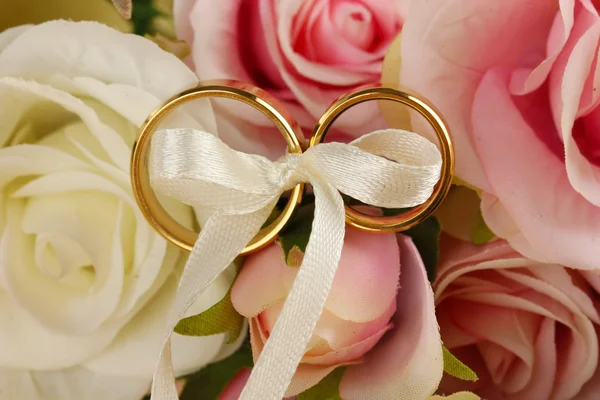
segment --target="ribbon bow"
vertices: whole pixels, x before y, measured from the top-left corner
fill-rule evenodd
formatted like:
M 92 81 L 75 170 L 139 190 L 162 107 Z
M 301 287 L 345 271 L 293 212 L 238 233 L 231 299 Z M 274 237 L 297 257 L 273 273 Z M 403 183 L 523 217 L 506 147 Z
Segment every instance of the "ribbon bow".
M 241 395 L 241 400 L 279 400 L 283 397 L 300 361 L 324 306 L 336 272 L 344 241 L 345 213 L 341 192 L 370 205 L 388 208 L 402 208 L 415 206 L 428 200 L 440 175 L 441 157 L 436 146 L 423 137 L 407 131 L 391 129 L 377 131 L 363 136 L 349 144 L 327 143 L 315 145 L 302 154 L 287 154 L 275 163 L 263 157 L 234 151 L 212 134 L 188 129 L 168 129 L 155 133 L 151 149 L 150 180 L 154 189 L 193 206 L 207 207 L 215 211 L 203 228 L 185 266 L 169 316 L 163 344 L 152 387 L 152 400 L 176 400 L 170 345 L 170 336 L 179 320 L 196 299 L 237 256 L 258 232 L 272 211 L 281 194 L 302 182 L 312 184 L 315 198 L 315 211 L 311 235 L 299 271 L 280 315 Z

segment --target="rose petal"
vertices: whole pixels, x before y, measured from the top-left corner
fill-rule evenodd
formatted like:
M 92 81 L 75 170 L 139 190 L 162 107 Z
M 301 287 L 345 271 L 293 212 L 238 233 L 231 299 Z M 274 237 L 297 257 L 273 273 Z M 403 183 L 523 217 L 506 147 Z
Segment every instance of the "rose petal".
M 133 85 L 114 83 L 108 84 L 92 78 L 84 77 L 74 77 L 72 82 L 78 92 L 80 91 L 99 101 L 105 106 L 109 107 L 137 127 L 141 126 L 151 112 L 160 105 L 162 99 Z M 160 123 L 158 128 L 170 127 L 187 128 L 192 128 L 216 134 L 217 130 L 215 118 L 210 101 L 206 99 L 197 99 L 192 102 L 183 105 L 169 115 Z M 137 138 L 137 129 L 134 129 L 132 138 L 131 145 Z M 119 133 L 124 132 L 119 129 Z
M 0 340 L 0 362 L 4 367 L 16 370 L 22 369 L 51 370 L 64 368 L 80 364 L 103 349 L 111 342 L 118 332 L 120 325 L 107 326 L 96 330 L 92 333 L 81 336 L 61 334 L 42 325 L 11 300 L 4 291 L 0 291 Z M 23 391 L 19 396 L 8 398 L 26 398 Z M 5 375 L 0 372 L 0 381 Z
M 551 77 L 551 84 L 550 96 L 554 115 L 559 125 L 565 149 L 565 162 L 570 183 L 576 191 L 580 193 L 589 201 L 596 206 L 600 206 L 600 169 L 591 163 L 581 152 L 573 137 L 574 123 L 580 112 L 582 99 L 587 93 L 583 93 L 594 61 L 597 56 L 597 50 L 600 37 L 600 18 L 596 10 L 586 11 L 584 7 L 578 7 L 579 11 L 576 16 L 572 34 L 556 64 Z M 595 135 L 592 131 L 587 135 Z M 592 126 L 586 129 L 594 129 Z
M 227 385 L 220 394 L 217 400 L 238 400 L 241 393 L 244 387 L 250 376 L 251 372 L 251 368 L 242 368 Z
M 277 8 L 268 2 L 261 2 L 265 14 L 273 14 L 277 12 L 278 18 L 276 24 L 265 24 L 266 45 L 270 48 L 270 53 L 280 72 L 284 81 L 294 95 L 314 119 L 318 118 L 331 102 L 346 92 L 345 88 L 378 81 L 380 73 L 374 74 L 369 72 L 344 70 L 333 66 L 329 68 L 307 60 L 294 51 L 289 40 L 293 17 L 296 13 L 301 2 L 297 0 L 278 3 Z M 379 113 L 376 102 L 364 106 L 362 113 L 350 113 L 337 123 L 342 130 L 351 127 L 356 128 L 370 123 Z M 291 63 L 294 67 L 293 71 L 285 63 Z M 297 117 L 301 124 L 306 119 Z M 299 70 L 302 74 L 301 78 L 297 76 Z M 315 81 L 324 85 L 315 85 Z M 277 43 L 276 38 L 281 38 Z
M 394 400 L 424 398 L 432 394 L 438 386 L 443 372 L 442 349 L 435 314 L 433 296 L 422 261 L 416 248 L 409 238 L 399 235 L 402 268 L 401 287 L 397 299 L 397 310 L 393 319 L 394 329 L 384 338 L 366 356 L 363 364 L 348 367 L 340 386 L 340 394 L 346 400 L 374 398 Z
M 345 243 L 332 288 L 326 303 L 326 309 L 340 318 L 348 321 L 363 322 L 375 320 L 388 310 L 390 304 L 395 296 L 400 272 L 398 249 L 393 235 L 372 235 L 351 228 L 346 231 Z M 283 249 L 274 244 L 263 250 L 248 257 L 243 268 L 232 289 L 232 302 L 237 311 L 248 318 L 254 317 L 265 309 L 287 297 L 298 269 L 288 267 L 283 259 Z M 362 285 L 356 285 L 357 280 Z M 347 302 L 350 297 L 353 302 Z M 260 292 L 255 289 L 261 287 Z
M 99 119 L 97 114 L 89 107 L 84 104 L 81 100 L 67 93 L 46 85 L 42 85 L 38 83 L 9 77 L 0 78 L 0 87 L 8 87 L 14 90 L 23 92 L 47 101 L 51 101 L 60 105 L 69 111 L 78 115 L 98 141 L 112 162 L 122 170 L 128 171 L 129 166 L 128 162 L 129 158 L 130 149 L 119 135 L 113 130 Z M 5 52 L 0 54 L 0 60 L 5 53 Z M 21 109 L 21 113 L 25 112 Z
M 523 385 L 529 380 L 534 362 L 534 354 L 533 349 L 537 332 L 543 318 L 531 313 L 510 309 L 485 305 L 474 302 L 462 302 L 463 307 L 468 307 L 469 313 L 461 312 L 461 308 L 452 308 L 452 320 L 459 328 L 470 335 L 478 338 L 480 343 L 488 343 L 496 345 L 517 356 L 528 368 L 521 370 L 521 376 L 524 380 Z M 497 367 L 505 369 L 496 369 L 491 365 L 487 365 L 493 379 L 496 384 L 504 380 L 504 376 L 508 371 L 510 363 Z M 480 346 L 480 350 L 484 356 L 484 360 L 489 363 L 489 359 L 485 356 L 487 349 Z M 518 391 L 524 388 L 516 386 L 513 390 Z M 488 351 L 494 351 L 490 346 Z
M 66 71 L 70 77 L 88 77 L 103 82 L 131 85 L 153 94 L 161 99 L 167 99 L 175 93 L 196 84 L 198 77 L 175 56 L 162 50 L 158 45 L 138 35 L 124 34 L 99 23 L 87 22 L 50 21 L 30 28 L 15 39 L 0 53 L 0 76 L 19 76 L 25 79 L 34 79 L 39 82 L 46 82 L 49 77 L 65 75 Z M 52 38 L 52 45 L 39 38 Z M 139 60 L 152 60 L 151 67 Z M 128 161 L 127 157 L 122 160 Z
M 513 397 L 514 399 L 523 398 L 550 398 L 554 396 L 557 398 L 562 398 L 558 395 L 559 391 L 553 389 L 552 379 L 548 378 L 556 375 L 558 362 L 557 351 L 555 346 L 556 342 L 555 332 L 556 328 L 554 321 L 546 319 L 541 324 L 534 348 L 536 363 L 534 364 L 532 373 L 528 387 Z
M 374 235 L 352 228 L 347 228 L 341 258 L 325 308 L 335 315 L 347 321 L 364 322 L 375 320 L 388 310 L 390 304 L 396 296 L 400 271 L 399 251 L 394 235 Z
M 63 400 L 77 400 L 81 399 L 92 400 L 127 400 L 140 398 L 148 392 L 151 382 L 148 377 L 136 378 L 119 376 L 112 374 L 98 374 L 83 368 L 71 368 L 66 370 L 52 371 L 41 371 L 31 373 L 32 380 L 41 395 L 40 400 L 52 398 L 59 398 Z M 25 398 L 21 395 L 16 398 Z
M 25 145 L 13 146 L 0 149 L 0 164 L 1 168 L 0 177 L 0 183 L 3 185 L 18 176 L 35 175 L 62 171 L 83 170 L 90 170 L 89 166 L 77 159 L 63 152 L 43 146 L 23 144 Z
M 107 349 L 89 361 L 85 363 L 85 367 L 100 374 L 114 374 L 136 378 L 151 377 L 156 363 L 156 356 L 159 352 L 162 338 L 162 328 L 170 307 L 177 285 L 177 277 L 172 275 L 151 301 L 121 330 L 119 334 Z M 199 337 L 174 334 L 172 338 L 173 361 L 175 368 L 175 375 L 180 376 L 190 373 L 208 364 L 218 354 L 225 339 L 225 334 L 221 334 Z M 231 283 L 230 277 L 220 275 L 217 279 L 198 299 L 187 312 L 186 316 L 194 315 L 204 311 L 219 301 L 227 292 Z
M 481 253 L 489 257 L 487 261 L 461 263 L 451 266 L 442 266 L 446 270 L 436 292 L 443 290 L 444 294 L 437 299 L 447 298 L 439 307 L 440 312 L 451 316 L 452 321 L 451 330 L 458 329 L 477 339 L 478 346 L 497 384 L 501 383 L 503 391 L 515 394 L 515 398 L 521 398 L 527 390 L 528 398 L 546 398 L 548 379 L 542 378 L 554 370 L 547 369 L 556 366 L 556 376 L 550 388 L 555 398 L 572 398 L 592 375 L 596 367 L 598 356 L 598 340 L 592 323 L 585 313 L 592 312 L 591 307 L 583 301 L 581 290 L 561 266 L 553 265 L 542 265 L 526 259 L 503 258 L 492 252 L 486 252 L 484 248 L 498 249 L 502 247 L 492 243 L 479 247 L 468 244 L 447 249 L 464 255 Z M 460 289 L 468 284 L 462 280 L 475 275 L 504 285 L 509 279 L 522 285 L 519 290 L 479 292 L 455 290 L 452 297 L 444 293 L 453 291 L 449 284 Z M 507 363 L 510 357 L 497 350 L 498 354 L 489 353 L 492 349 L 481 343 L 494 343 L 523 360 L 527 367 L 512 363 L 518 369 L 504 370 L 494 363 L 494 359 Z M 539 351 L 546 352 L 549 345 L 556 351 L 560 360 L 552 362 L 543 358 L 553 356 L 549 353 L 540 355 Z M 535 320 L 543 321 L 550 321 L 553 326 L 537 329 Z M 562 327 L 555 337 L 553 325 L 557 323 Z M 540 337 L 547 334 L 545 345 L 539 343 Z M 447 319 L 441 319 L 445 330 Z M 544 333 L 544 329 L 551 329 L 550 333 Z M 487 274 L 480 274 L 484 270 L 489 270 Z M 551 366 L 540 365 L 551 362 Z M 524 376 L 531 376 L 525 382 Z M 462 312 L 468 308 L 470 313 Z M 555 270 L 563 270 L 562 274 Z
M 577 395 L 577 400 L 595 400 L 600 390 L 600 368 L 596 368 L 596 371 L 593 377 L 589 379 L 582 389 Z M 597 325 L 596 327 L 597 336 L 600 333 Z
M 346 363 L 358 362 L 360 358 L 366 354 L 377 344 L 384 334 L 393 328 L 393 324 L 388 324 L 374 334 L 359 342 L 356 342 L 349 346 L 321 355 L 314 356 L 306 355 L 302 358 L 302 363 L 305 364 L 326 366 L 337 365 L 343 365 Z
M 13 27 L 3 30 L 0 34 L 0 52 L 14 40 L 29 29 L 35 25 L 22 25 Z
M 574 279 L 578 276 L 569 273 L 567 269 L 555 266 L 538 265 L 540 266 L 532 266 L 529 268 L 535 277 L 553 286 L 550 288 L 546 286 L 536 285 L 535 289 L 551 297 L 557 299 L 574 311 L 582 312 L 595 323 L 599 323 L 600 316 L 598 312 L 595 308 L 590 293 L 585 292 L 577 283 Z
M 477 147 L 493 193 L 501 202 L 502 208 L 493 208 L 493 199 L 484 195 L 482 201 L 483 216 L 491 230 L 499 236 L 506 238 L 515 249 L 526 256 L 544 262 L 554 262 L 582 269 L 593 269 L 598 267 L 592 260 L 600 259 L 600 248 L 595 242 L 595 227 L 600 226 L 600 209 L 587 202 L 580 194 L 574 191 L 567 178 L 563 163 L 539 140 L 517 110 L 507 91 L 505 78 L 497 72 L 490 72 L 483 80 L 478 90 L 473 111 L 473 122 Z M 503 120 L 503 125 L 489 124 L 489 120 Z M 567 219 L 560 210 L 569 210 Z M 530 164 L 532 159 L 538 160 L 534 165 Z M 515 226 L 519 233 L 515 235 Z
M 484 157 L 477 152 L 470 134 L 471 109 L 477 86 L 486 70 L 495 65 L 535 68 L 546 56 L 546 39 L 558 8 L 558 2 L 533 1 L 527 2 L 516 0 L 489 3 L 476 0 L 438 0 L 413 2 L 403 29 L 401 81 L 409 85 L 431 101 L 447 119 L 452 132 L 457 158 L 456 173 L 460 178 L 488 192 L 489 186 L 480 162 Z
M 574 22 L 575 1 L 570 0 L 559 3 L 559 11 L 556 16 L 550 32 L 542 31 L 537 32 L 542 35 L 547 35 L 547 54 L 545 59 L 537 65 L 532 68 L 527 66 L 515 70 L 511 79 L 510 87 L 512 93 L 520 95 L 528 93 L 540 87 L 550 72 L 557 58 L 570 37 Z
M 78 334 L 91 333 L 108 319 L 118 304 L 122 288 L 124 270 L 122 249 L 119 232 L 122 228 L 122 206 L 112 199 L 99 196 L 59 196 L 38 201 L 30 200 L 24 208 L 16 201 L 7 202 L 7 210 L 9 214 L 8 225 L 2 238 L 3 254 L 2 271 L 6 287 L 16 301 L 47 326 L 60 331 Z M 93 271 L 80 269 L 60 280 L 51 279 L 34 265 L 32 244 L 20 230 L 19 221 L 21 217 L 27 227 L 37 225 L 38 229 L 33 228 L 32 233 L 53 232 L 75 239 L 89 256 L 93 267 Z M 112 217 L 85 212 L 88 205 L 97 207 L 106 211 Z M 55 219 L 63 221 L 63 225 L 54 225 L 49 217 L 43 218 L 48 214 L 53 215 Z M 79 217 L 76 221 L 70 220 L 64 215 L 73 215 L 73 211 Z
M 194 0 L 173 0 L 173 8 L 172 12 L 174 21 L 174 26 L 176 30 L 177 37 L 185 40 L 189 45 L 191 42 L 193 31 L 191 15 L 194 5 L 198 1 Z
M 290 81 L 291 76 L 283 64 L 283 60 L 285 60 L 295 67 L 295 71 L 299 71 L 303 77 L 321 83 L 329 85 L 344 86 L 360 85 L 367 82 L 372 79 L 378 80 L 377 71 L 361 70 L 351 70 L 334 66 L 328 67 L 320 63 L 310 61 L 295 52 L 290 41 L 291 35 L 290 30 L 293 25 L 293 20 L 299 9 L 302 2 L 301 0 L 290 0 L 272 5 L 276 8 L 272 12 L 276 12 L 277 18 L 276 24 L 265 27 L 265 35 L 267 39 L 267 45 L 272 49 L 271 54 L 280 70 L 285 70 L 286 74 L 282 74 L 283 78 L 293 91 Z M 269 40 L 278 38 L 278 47 L 280 48 L 276 57 L 275 53 L 275 43 Z M 300 82 L 294 82 L 295 85 Z M 266 3 L 264 8 L 267 9 Z
M 336 316 L 327 310 L 324 310 L 314 330 L 313 334 L 317 335 L 326 340 L 329 345 L 332 349 L 337 350 L 350 345 L 361 341 L 373 335 L 381 329 L 388 325 L 390 319 L 396 310 L 396 302 L 392 301 L 387 311 L 378 318 L 372 321 L 364 323 L 358 323 L 342 319 Z
M 231 295 L 232 303 L 238 313 L 248 318 L 254 317 L 270 306 L 286 298 L 297 272 L 296 268 L 287 267 L 283 258 L 283 251 L 279 245 L 274 243 L 259 252 L 254 253 L 247 258 L 232 288 Z

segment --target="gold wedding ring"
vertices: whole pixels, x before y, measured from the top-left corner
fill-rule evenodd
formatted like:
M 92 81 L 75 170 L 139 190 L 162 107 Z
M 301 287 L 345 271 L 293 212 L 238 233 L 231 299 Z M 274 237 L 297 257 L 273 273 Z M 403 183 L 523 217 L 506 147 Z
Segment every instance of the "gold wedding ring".
M 289 153 L 301 154 L 303 150 L 297 138 L 303 136 L 299 126 L 292 117 L 276 99 L 263 90 L 248 84 L 229 80 L 216 80 L 202 82 L 196 87 L 186 90 L 174 96 L 153 112 L 142 126 L 137 140 L 134 145 L 131 163 L 131 179 L 134 195 L 143 215 L 151 225 L 155 229 L 166 239 L 181 248 L 191 251 L 199 234 L 183 226 L 167 213 L 158 200 L 149 183 L 148 168 L 148 151 L 151 138 L 159 123 L 172 111 L 185 103 L 196 99 L 213 97 L 233 99 L 247 104 L 265 114 L 275 125 L 284 137 L 286 141 Z M 299 184 L 293 188 L 283 212 L 271 223 L 262 229 L 239 255 L 244 255 L 260 249 L 272 242 L 291 217 L 296 207 L 301 201 L 304 185 Z
M 310 142 L 310 147 L 324 141 L 327 132 L 333 123 L 341 114 L 357 104 L 372 100 L 391 100 L 409 106 L 421 114 L 431 124 L 437 136 L 442 157 L 442 165 L 440 179 L 429 199 L 424 203 L 404 213 L 395 216 L 379 217 L 362 214 L 346 206 L 346 222 L 350 225 L 363 230 L 375 232 L 396 232 L 405 230 L 426 220 L 440 205 L 450 189 L 454 172 L 455 159 L 453 145 L 448 131 L 445 124 L 440 116 L 431 105 L 412 94 L 391 88 L 376 86 L 362 89 L 341 97 L 328 108 L 318 121 L 314 129 Z
M 134 145 L 131 163 L 131 178 L 134 195 L 143 215 L 153 227 L 166 239 L 181 248 L 191 251 L 199 234 L 183 226 L 168 214 L 158 200 L 149 183 L 148 168 L 148 150 L 151 138 L 160 121 L 176 108 L 195 99 L 214 97 L 231 99 L 243 102 L 262 112 L 272 121 L 285 138 L 289 153 L 301 154 L 303 150 L 297 138 L 303 136 L 300 127 L 280 103 L 265 91 L 251 85 L 231 80 L 217 80 L 204 82 L 193 88 L 184 91 L 174 96 L 152 113 L 142 126 L 137 141 Z M 346 220 L 348 224 L 362 230 L 377 232 L 395 232 L 405 230 L 427 219 L 443 201 L 451 186 L 454 170 L 455 159 L 453 145 L 447 129 L 442 119 L 432 106 L 413 94 L 391 88 L 377 86 L 362 89 L 349 94 L 339 99 L 322 115 L 314 129 L 309 146 L 323 142 L 330 127 L 341 114 L 357 104 L 372 100 L 390 100 L 409 106 L 421 114 L 430 123 L 437 135 L 442 158 L 442 166 L 440 179 L 429 199 L 425 203 L 397 216 L 377 217 L 359 213 L 346 205 Z M 292 191 L 283 211 L 272 223 L 262 229 L 239 255 L 244 255 L 260 249 L 272 242 L 291 217 L 297 205 L 301 202 L 304 185 L 299 183 Z

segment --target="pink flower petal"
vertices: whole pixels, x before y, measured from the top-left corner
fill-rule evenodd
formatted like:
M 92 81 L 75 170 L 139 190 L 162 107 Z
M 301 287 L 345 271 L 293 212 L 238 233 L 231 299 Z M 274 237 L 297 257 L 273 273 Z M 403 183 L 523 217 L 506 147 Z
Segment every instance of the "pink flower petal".
M 386 332 L 393 328 L 390 323 L 381 329 L 373 335 L 359 342 L 357 342 L 347 347 L 342 348 L 338 350 L 332 351 L 320 356 L 311 356 L 305 355 L 302 360 L 302 364 L 318 365 L 322 365 L 326 366 L 331 365 L 341 365 L 348 363 L 358 362 L 360 358 L 372 349 L 379 341 Z
M 339 86 L 336 91 L 340 92 L 340 87 L 350 87 L 363 84 L 377 80 L 380 71 L 364 69 L 353 70 L 339 65 L 326 66 L 321 63 L 308 60 L 300 54 L 295 51 L 290 40 L 292 36 L 291 31 L 294 24 L 294 19 L 298 12 L 303 0 L 289 0 L 276 3 L 274 11 L 278 17 L 276 26 L 266 26 L 265 29 L 267 38 L 278 38 L 278 45 L 280 49 L 279 60 L 276 60 L 280 68 L 284 72 L 283 77 L 292 90 L 294 90 L 290 82 L 295 86 L 301 82 L 296 82 L 297 74 L 301 75 L 304 81 L 313 86 L 317 83 Z M 287 68 L 283 63 L 289 63 L 294 69 Z M 276 48 L 271 44 L 271 48 Z
M 498 251 L 504 246 L 493 243 L 480 246 L 454 241 L 455 245 L 442 250 L 457 254 L 443 258 L 457 263 L 442 264 L 441 280 L 436 288 L 443 338 L 448 338 L 447 345 L 451 349 L 475 344 L 485 363 L 484 369 L 490 373 L 493 383 L 508 399 L 533 398 L 572 398 L 592 375 L 597 366 L 598 354 L 598 338 L 588 315 L 597 320 L 597 314 L 583 290 L 577 274 L 557 265 L 542 265 L 508 252 L 504 257 Z M 497 289 L 495 285 L 507 285 L 512 280 L 520 287 L 507 286 L 509 291 Z M 477 285 L 483 291 L 467 290 L 468 285 Z M 494 283 L 486 286 L 476 279 L 488 279 Z M 462 255 L 465 262 L 460 261 L 458 254 Z
M 589 379 L 587 383 L 583 386 L 582 390 L 578 393 L 576 399 L 579 400 L 596 400 L 598 395 L 600 392 L 600 368 L 596 368 L 596 371 L 593 377 Z M 596 332 L 600 337 L 600 328 L 596 325 Z
M 193 36 L 194 34 L 190 15 L 196 1 L 197 0 L 173 0 L 173 10 L 174 26 L 176 31 L 177 37 L 186 41 L 190 46 L 192 43 Z
M 557 353 L 555 343 L 555 325 L 554 321 L 546 319 L 541 324 L 534 348 L 536 361 L 532 371 L 528 386 L 523 390 L 508 398 L 516 400 L 528 398 L 529 399 L 540 398 L 567 398 L 557 396 L 557 392 L 553 390 L 553 381 L 551 377 L 555 376 L 557 367 Z
M 250 376 L 251 372 L 251 368 L 242 368 L 235 376 L 227 385 L 221 393 L 217 399 L 218 400 L 238 400 L 239 397 L 244 387 Z
M 345 240 L 338 269 L 325 307 L 330 312 L 344 320 L 358 322 L 372 321 L 378 318 L 388 310 L 390 304 L 396 296 L 400 272 L 400 259 L 399 250 L 395 236 L 391 234 L 376 235 L 348 227 L 346 231 Z
M 544 60 L 532 67 L 525 66 L 514 71 L 512 77 L 510 87 L 512 93 L 521 95 L 531 92 L 540 87 L 550 72 L 556 59 L 565 45 L 570 35 L 574 22 L 574 16 L 575 0 L 566 0 L 559 4 L 560 8 L 557 13 L 549 33 L 544 30 L 533 31 L 533 34 L 539 34 L 538 38 L 542 40 L 547 39 L 547 54 Z M 548 7 L 549 12 L 553 7 Z M 542 2 L 538 2 L 543 6 Z
M 486 70 L 496 65 L 508 66 L 512 68 L 533 68 L 546 58 L 546 40 L 558 9 L 558 2 L 509 0 L 498 2 L 484 2 L 477 0 L 434 0 L 413 2 L 410 13 L 403 28 L 401 81 L 430 100 L 446 118 L 453 136 L 457 158 L 456 172 L 459 177 L 488 192 L 487 181 L 476 150 L 470 122 L 471 109 L 477 86 Z
M 262 350 L 267 339 L 267 335 L 265 335 L 264 331 L 260 325 L 259 321 L 255 317 L 249 320 L 250 335 L 250 339 L 253 357 L 254 362 L 256 362 Z
M 388 311 L 390 305 L 396 295 L 400 272 L 399 251 L 394 234 L 374 235 L 351 228 L 347 228 L 345 242 L 333 285 L 326 303 L 326 309 L 338 317 L 347 321 L 364 322 L 376 320 Z M 297 272 L 297 268 L 288 267 L 285 263 L 282 249 L 278 244 L 272 244 L 267 248 L 248 257 L 240 273 L 233 286 L 231 296 L 233 305 L 239 313 L 249 318 L 254 317 L 270 306 L 286 298 Z
M 348 367 L 340 386 L 340 393 L 344 400 L 362 400 L 366 399 L 391 400 L 412 400 L 429 396 L 435 391 L 442 376 L 443 366 L 441 344 L 436 320 L 432 293 L 425 270 L 417 250 L 409 238 L 399 235 L 402 268 L 401 287 L 397 299 L 397 311 L 392 320 L 394 327 L 365 357 L 363 364 Z
M 490 183 L 490 191 L 496 197 L 482 196 L 482 211 L 487 224 L 498 236 L 506 238 L 515 249 L 528 257 L 545 262 L 555 262 L 577 268 L 588 269 L 598 268 L 594 260 L 600 259 L 600 248 L 597 244 L 595 231 L 600 224 L 600 209 L 587 202 L 580 194 L 574 191 L 567 178 L 563 163 L 537 137 L 516 108 L 508 92 L 506 77 L 496 72 L 489 72 L 482 81 L 476 96 L 473 111 L 473 125 L 478 152 Z M 489 121 L 503 121 L 503 124 L 490 124 Z M 532 158 L 537 163 L 531 164 Z
M 278 244 L 274 243 L 266 248 L 249 256 L 246 260 L 232 288 L 231 295 L 232 304 L 238 313 L 248 318 L 254 317 L 270 306 L 286 298 L 297 273 L 297 268 L 288 267 L 285 263 L 282 249 Z
M 480 343 L 491 343 L 499 346 L 518 357 L 529 369 L 522 371 L 522 375 L 530 376 L 534 360 L 533 348 L 537 331 L 542 321 L 543 317 L 526 312 L 471 302 L 463 302 L 461 307 L 454 307 L 450 310 L 453 322 L 461 329 L 473 337 L 477 337 Z M 496 371 L 488 366 L 496 385 L 504 380 L 504 376 L 498 376 Z M 480 349 L 485 357 L 485 349 Z M 515 389 L 522 390 L 523 386 Z M 506 369 L 501 373 L 507 373 Z
M 327 341 L 327 342 L 332 349 L 337 350 L 350 345 L 361 341 L 375 334 L 389 323 L 390 319 L 396 311 L 396 302 L 394 299 L 385 313 L 375 320 L 364 323 L 358 323 L 341 319 L 325 309 L 315 328 L 314 333 Z
M 256 324 L 256 329 L 260 336 L 262 343 L 266 343 L 267 340 L 283 307 L 283 300 L 269 307 L 256 317 L 252 319 Z M 331 352 L 332 349 L 325 340 L 316 334 L 313 334 L 310 339 L 307 345 L 305 354 L 312 356 L 318 355 L 319 356 Z
M 579 192 L 589 201 L 600 207 L 600 169 L 597 165 L 593 165 L 581 152 L 588 152 L 599 151 L 592 139 L 597 135 L 596 126 L 589 117 L 582 117 L 581 122 L 576 124 L 576 118 L 580 116 L 582 107 L 592 107 L 597 105 L 599 95 L 595 89 L 594 80 L 594 75 L 592 68 L 597 59 L 598 46 L 600 38 L 600 17 L 595 9 L 589 10 L 580 5 L 576 10 L 575 26 L 562 54 L 558 59 L 551 75 L 550 88 L 550 94 L 554 116 L 558 123 L 565 149 L 566 164 L 569 180 L 575 190 Z M 583 148 L 584 144 L 593 148 Z

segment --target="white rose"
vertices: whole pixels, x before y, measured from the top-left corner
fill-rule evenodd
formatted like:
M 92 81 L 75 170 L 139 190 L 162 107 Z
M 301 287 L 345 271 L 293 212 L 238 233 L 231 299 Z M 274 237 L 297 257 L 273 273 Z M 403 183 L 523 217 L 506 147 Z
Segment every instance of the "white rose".
M 179 91 L 197 83 L 196 77 L 181 61 L 144 38 L 124 34 L 97 23 L 56 21 L 34 26 L 19 27 L 0 33 L 0 399 L 5 400 L 134 400 L 147 393 L 158 354 L 166 316 L 186 254 L 168 244 L 151 229 L 138 210 L 130 188 L 129 171 L 130 152 L 139 126 L 160 102 Z M 227 345 L 225 334 L 203 337 L 174 336 L 173 349 L 176 372 L 184 375 L 232 352 L 236 345 Z M 189 114 L 174 114 L 173 126 L 195 127 L 215 132 L 214 116 L 207 100 L 188 107 Z M 188 312 L 188 316 L 207 309 L 225 296 L 233 277 L 224 273 Z M 191 226 L 193 222 L 192 208 L 166 199 L 165 206 L 177 219 Z

